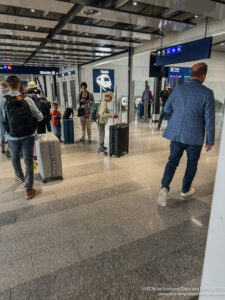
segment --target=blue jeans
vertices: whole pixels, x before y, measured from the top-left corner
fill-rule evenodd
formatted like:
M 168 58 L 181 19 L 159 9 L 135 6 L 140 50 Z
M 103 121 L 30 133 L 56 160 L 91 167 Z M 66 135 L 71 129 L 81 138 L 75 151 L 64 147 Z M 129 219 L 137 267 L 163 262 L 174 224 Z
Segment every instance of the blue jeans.
M 25 187 L 26 191 L 32 189 L 33 187 L 34 178 L 33 157 L 34 142 L 34 138 L 33 136 L 18 140 L 8 140 L 8 144 L 10 153 L 11 154 L 12 162 L 15 172 L 16 176 L 20 178 L 24 178 L 24 174 L 22 170 L 20 159 L 20 153 L 22 152 L 25 164 L 26 171 L 25 174 Z
M 191 145 L 183 144 L 179 142 L 176 142 L 172 141 L 170 147 L 170 154 L 168 162 L 166 166 L 162 180 L 162 187 L 166 187 L 169 191 L 170 185 L 170 184 L 174 176 L 177 167 L 178 167 L 179 163 L 184 151 L 186 150 L 188 159 L 185 174 L 183 179 L 182 188 L 182 192 L 185 193 L 189 191 L 191 187 L 192 183 L 197 171 L 197 167 L 199 159 L 201 154 L 202 146 L 196 145 Z
M 61 124 L 59 125 L 53 125 L 53 127 L 52 125 L 54 134 L 60 141 L 61 139 Z

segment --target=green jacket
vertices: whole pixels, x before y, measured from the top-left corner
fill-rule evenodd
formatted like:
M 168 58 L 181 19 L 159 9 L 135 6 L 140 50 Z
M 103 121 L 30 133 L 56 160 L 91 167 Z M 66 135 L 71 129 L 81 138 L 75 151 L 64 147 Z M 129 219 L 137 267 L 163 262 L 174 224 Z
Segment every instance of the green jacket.
M 98 123 L 100 124 L 107 125 L 109 117 L 110 117 L 110 113 L 107 106 L 107 101 L 103 100 L 100 105 L 98 109 Z

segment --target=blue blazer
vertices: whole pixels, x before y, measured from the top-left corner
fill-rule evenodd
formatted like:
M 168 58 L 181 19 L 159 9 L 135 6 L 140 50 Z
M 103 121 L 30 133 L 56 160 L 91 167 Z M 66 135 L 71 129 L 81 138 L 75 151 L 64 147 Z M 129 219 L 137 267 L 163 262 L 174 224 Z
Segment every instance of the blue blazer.
M 205 136 L 205 129 L 206 131 L 206 145 L 214 145 L 215 137 L 215 101 L 213 91 L 206 87 L 196 80 L 192 80 L 184 85 L 180 85 L 174 88 L 164 107 L 164 112 L 172 114 L 172 115 L 163 136 L 172 141 L 176 141 L 190 145 L 203 145 Z

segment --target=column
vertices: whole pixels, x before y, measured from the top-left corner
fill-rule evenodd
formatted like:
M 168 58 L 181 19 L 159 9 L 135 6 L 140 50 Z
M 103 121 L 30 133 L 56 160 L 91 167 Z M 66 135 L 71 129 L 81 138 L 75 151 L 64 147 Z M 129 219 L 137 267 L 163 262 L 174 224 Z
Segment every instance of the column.
M 162 77 L 156 77 L 154 81 L 154 85 L 153 100 L 153 110 L 152 119 L 152 123 L 158 123 L 159 118 L 160 114 L 160 95 L 162 84 Z
M 128 58 L 128 123 L 130 123 L 135 120 L 134 109 L 134 89 L 133 72 L 133 67 L 134 69 L 133 63 L 134 49 L 133 47 L 129 47 Z

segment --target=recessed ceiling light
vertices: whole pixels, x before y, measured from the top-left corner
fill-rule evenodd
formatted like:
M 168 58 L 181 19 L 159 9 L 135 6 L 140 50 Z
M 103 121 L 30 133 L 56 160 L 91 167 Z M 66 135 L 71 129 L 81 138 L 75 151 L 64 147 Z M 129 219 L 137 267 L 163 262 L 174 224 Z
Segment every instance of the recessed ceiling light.
M 198 14 L 195 14 L 195 18 L 198 18 L 199 17 Z
M 31 12 L 34 13 L 35 11 L 35 9 L 31 9 Z
M 86 36 L 88 36 L 88 33 L 85 33 Z
M 28 26 L 27 25 L 23 26 L 26 28 L 24 29 L 28 29 Z
M 223 46 L 224 44 L 224 42 L 223 42 L 219 45 Z
M 137 6 L 138 3 L 135 1 L 133 3 L 134 6 Z

